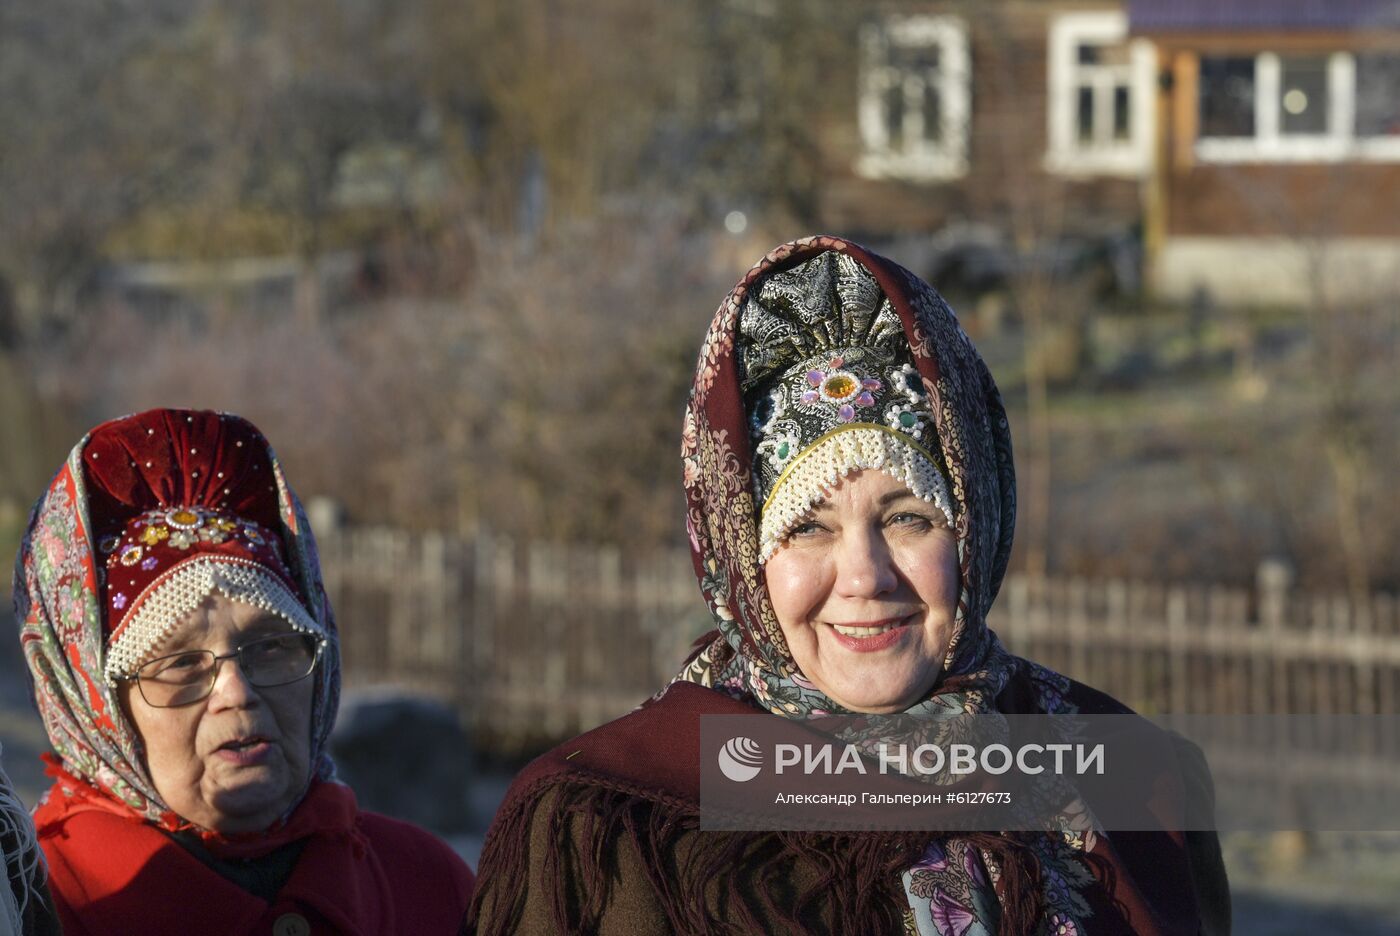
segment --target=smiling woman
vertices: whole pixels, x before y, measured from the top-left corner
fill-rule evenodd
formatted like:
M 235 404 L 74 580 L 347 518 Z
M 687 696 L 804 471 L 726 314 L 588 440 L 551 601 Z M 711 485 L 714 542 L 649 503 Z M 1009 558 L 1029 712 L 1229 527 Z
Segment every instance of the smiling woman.
M 1007 567 L 1016 518 L 1009 425 L 993 378 L 943 299 L 909 271 L 839 238 L 815 237 L 778 247 L 754 266 L 720 306 L 701 351 L 681 439 L 693 566 L 715 623 L 670 686 L 632 713 L 565 744 L 531 764 L 514 783 L 485 843 L 473 913 L 482 935 L 527 932 L 843 933 L 945 936 L 1216 933 L 1228 930 L 1228 897 L 1215 836 L 1163 831 L 1106 834 L 901 831 L 855 833 L 703 831 L 700 827 L 701 716 L 765 713 L 788 720 L 891 712 L 944 720 L 950 714 L 1124 713 L 1127 709 L 1105 695 L 1007 652 L 985 620 Z M 1198 751 L 1180 750 L 1185 782 L 1210 784 Z
M 787 542 L 766 563 L 766 581 L 773 608 L 796 666 L 815 686 L 843 708 L 854 712 L 886 714 L 904 711 L 934 686 L 953 633 L 959 585 L 956 536 L 941 509 L 916 497 L 902 482 L 880 471 L 858 470 L 836 483 L 827 498 L 789 532 Z
M 57 757 L 48 757 L 54 782 L 34 815 L 55 904 L 68 934 L 456 933 L 471 894 L 472 872 L 447 846 L 419 828 L 358 810 L 353 792 L 336 781 L 326 745 L 336 714 L 340 677 L 336 632 L 307 520 L 265 438 L 242 418 L 209 412 L 157 410 L 105 423 L 80 441 L 35 509 L 19 558 L 15 603 L 35 697 Z

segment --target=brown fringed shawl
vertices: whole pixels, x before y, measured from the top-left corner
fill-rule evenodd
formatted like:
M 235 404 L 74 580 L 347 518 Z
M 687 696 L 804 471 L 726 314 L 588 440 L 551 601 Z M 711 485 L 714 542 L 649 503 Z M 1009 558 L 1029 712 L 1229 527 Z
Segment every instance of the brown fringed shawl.
M 753 709 L 722 694 L 680 682 L 637 711 L 559 747 L 533 762 L 517 777 L 491 828 L 480 865 L 478 898 L 470 915 L 478 933 L 562 932 L 645 931 L 661 919 L 670 933 L 902 933 L 906 906 L 899 877 L 925 849 L 929 833 L 740 833 L 699 831 L 700 715 L 752 714 Z M 987 834 L 966 837 L 1007 867 L 1030 850 L 1014 838 Z M 643 879 L 617 879 L 618 853 Z M 630 918 L 617 907 L 637 905 L 640 899 L 654 915 Z
M 704 639 L 674 684 L 636 712 L 574 740 L 537 760 L 516 779 L 486 840 L 469 926 L 484 934 L 525 932 L 836 933 L 1132 933 L 1195 934 L 1201 927 L 1186 836 L 1172 832 L 1095 835 L 876 833 L 724 833 L 699 831 L 699 715 L 765 712 L 801 716 L 816 708 L 841 711 L 803 678 L 792 661 L 763 583 L 748 426 L 735 347 L 742 309 L 768 278 L 832 252 L 852 258 L 873 276 L 897 313 L 928 398 L 955 509 L 962 588 L 944 678 L 914 710 L 941 707 L 1023 714 L 1126 711 L 1110 698 L 1005 652 L 984 621 L 1008 563 L 1016 505 L 1009 428 L 992 376 L 938 294 L 907 270 L 838 238 L 814 237 L 779 247 L 757 264 L 721 304 L 702 349 L 682 438 L 688 522 L 695 568 L 718 629 Z M 1205 876 L 1222 876 L 1217 857 Z
M 478 870 L 478 888 L 464 934 L 670 932 L 688 934 L 904 933 L 908 908 L 900 877 L 927 848 L 930 833 L 744 833 L 699 831 L 700 715 L 752 714 L 753 708 L 724 694 L 679 682 L 635 712 L 558 747 L 530 764 L 515 780 L 489 832 Z M 1100 837 L 1087 858 L 1093 881 L 1078 894 L 1091 914 L 1081 928 L 1065 928 L 1064 933 L 1175 934 L 1229 931 L 1203 927 L 1203 919 L 1229 926 L 1228 896 L 1214 836 L 1134 832 Z M 961 835 L 957 839 L 1001 867 L 1040 870 L 1033 835 Z M 1065 923 L 1043 915 L 1033 890 L 1024 887 L 1002 899 L 999 933 L 1054 933 Z M 1071 682 L 1069 690 L 1086 714 L 1120 712 L 1122 707 L 1091 689 Z M 1197 782 L 1209 782 L 1203 766 L 1183 759 L 1182 769 Z M 1194 890 L 1216 902 L 1200 908 Z M 999 701 L 1016 705 L 1017 687 Z

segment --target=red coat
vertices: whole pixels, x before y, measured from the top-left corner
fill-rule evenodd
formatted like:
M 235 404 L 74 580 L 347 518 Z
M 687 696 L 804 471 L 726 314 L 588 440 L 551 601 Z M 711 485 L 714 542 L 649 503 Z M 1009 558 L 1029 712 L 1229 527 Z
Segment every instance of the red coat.
M 359 810 L 349 789 L 338 784 L 316 784 L 293 816 L 289 829 L 314 813 L 314 831 L 276 900 L 271 905 L 218 874 L 159 829 L 124 810 L 86 785 L 75 791 L 71 777 L 61 777 L 34 816 L 50 869 L 49 883 L 66 936 L 162 936 L 267 934 L 271 936 L 319 936 L 323 934 L 413 934 L 457 934 L 472 893 L 475 878 L 466 864 L 440 839 L 410 824 Z

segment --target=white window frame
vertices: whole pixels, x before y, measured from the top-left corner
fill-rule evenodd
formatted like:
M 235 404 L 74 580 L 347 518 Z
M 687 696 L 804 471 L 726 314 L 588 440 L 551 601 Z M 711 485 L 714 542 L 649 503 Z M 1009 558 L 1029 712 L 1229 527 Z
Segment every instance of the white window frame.
M 1255 56 L 1255 134 L 1249 137 L 1220 137 L 1198 138 L 1195 145 L 1196 157 L 1205 163 L 1285 162 L 1400 161 L 1400 135 L 1387 137 L 1356 137 L 1355 129 L 1356 62 L 1352 52 L 1338 51 L 1328 55 L 1328 129 L 1320 134 L 1281 134 L 1279 123 L 1280 92 L 1282 79 L 1282 61 L 1276 52 L 1263 52 Z
M 1053 18 L 1048 39 L 1048 147 L 1045 160 L 1047 170 L 1064 175 L 1110 175 L 1141 177 L 1151 168 L 1154 127 L 1155 48 L 1145 39 L 1128 40 L 1128 17 L 1120 10 L 1066 12 Z M 1113 86 L 1117 83 L 1111 67 L 1081 65 L 1078 61 L 1078 47 L 1083 44 L 1114 45 L 1128 43 L 1129 135 L 1124 141 L 1111 138 L 1113 118 Z M 1095 140 L 1087 142 L 1078 139 L 1078 90 L 1087 71 L 1095 85 Z
M 863 150 L 855 165 L 857 173 L 868 178 L 898 178 L 916 181 L 954 180 L 966 174 L 971 101 L 970 88 L 970 57 L 966 23 L 955 16 L 911 15 L 885 17 L 880 23 L 865 26 L 860 37 L 862 57 L 858 117 Z M 939 54 L 938 71 L 931 85 L 924 76 L 904 72 L 889 63 L 889 46 L 938 46 Z M 902 129 L 903 148 L 893 149 L 885 119 L 883 94 L 901 83 L 906 93 Z M 923 109 L 909 104 L 931 89 L 940 96 L 940 130 L 938 142 L 922 138 Z

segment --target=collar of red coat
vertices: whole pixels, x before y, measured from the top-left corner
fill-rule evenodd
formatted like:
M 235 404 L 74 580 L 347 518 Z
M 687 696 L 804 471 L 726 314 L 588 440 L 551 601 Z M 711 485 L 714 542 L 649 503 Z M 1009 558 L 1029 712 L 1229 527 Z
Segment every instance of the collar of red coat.
M 220 855 L 257 855 L 306 833 L 306 845 L 291 875 L 271 904 L 220 876 L 154 824 L 70 776 L 59 776 L 35 815 L 41 842 L 49 860 L 51 890 L 78 932 L 119 936 L 183 936 L 190 933 L 233 933 L 266 932 L 278 916 L 292 911 L 321 917 L 330 931 L 358 936 L 394 931 L 394 900 L 383 867 L 362 831 L 353 793 L 338 782 L 315 783 L 287 823 L 252 850 L 233 842 Z
M 291 842 L 314 836 L 341 836 L 351 838 L 359 851 L 364 847 L 355 825 L 358 808 L 353 791 L 343 784 L 316 780 L 291 814 L 263 832 L 233 835 L 225 835 L 195 826 L 168 812 L 158 827 L 164 832 L 192 831 L 197 833 L 208 850 L 219 858 L 230 859 L 259 858 Z M 150 825 L 143 815 L 64 769 L 53 755 L 45 754 L 46 774 L 56 781 L 33 816 L 40 834 L 78 812 L 95 811 L 116 815 L 144 825 Z

